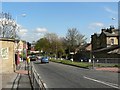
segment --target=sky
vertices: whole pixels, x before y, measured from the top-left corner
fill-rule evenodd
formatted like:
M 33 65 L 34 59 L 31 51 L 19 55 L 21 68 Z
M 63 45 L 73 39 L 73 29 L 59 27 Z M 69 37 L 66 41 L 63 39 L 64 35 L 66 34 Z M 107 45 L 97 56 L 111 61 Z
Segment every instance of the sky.
M 69 28 L 77 28 L 78 31 L 87 38 L 87 40 L 88 44 L 91 40 L 91 35 L 93 35 L 95 33 L 100 33 L 101 29 L 103 28 L 107 28 L 111 25 L 114 25 L 116 29 L 117 27 L 118 29 L 118 2 L 2 2 L 2 11 L 7 13 L 9 12 L 16 21 L 20 27 L 20 29 L 18 33 L 21 38 L 22 39 L 27 41 L 30 42 L 36 41 L 44 36 L 45 33 L 55 33 L 60 37 L 65 37 Z M 114 20 L 111 18 L 115 18 Z

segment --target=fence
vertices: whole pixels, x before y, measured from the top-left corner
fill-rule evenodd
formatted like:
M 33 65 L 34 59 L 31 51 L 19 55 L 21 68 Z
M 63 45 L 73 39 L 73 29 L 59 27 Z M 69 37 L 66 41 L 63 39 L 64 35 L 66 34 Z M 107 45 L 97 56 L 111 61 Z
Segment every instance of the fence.
M 39 75 L 34 67 L 33 62 L 28 66 L 29 70 L 28 68 L 28 73 L 30 77 L 33 89 L 34 90 L 34 89 L 41 90 L 46 90 L 45 86 L 42 80 L 41 79 L 40 75 Z
M 120 62 L 120 58 L 94 58 L 92 59 L 93 65 L 93 67 L 112 67 L 110 66 L 114 67 L 118 67 Z

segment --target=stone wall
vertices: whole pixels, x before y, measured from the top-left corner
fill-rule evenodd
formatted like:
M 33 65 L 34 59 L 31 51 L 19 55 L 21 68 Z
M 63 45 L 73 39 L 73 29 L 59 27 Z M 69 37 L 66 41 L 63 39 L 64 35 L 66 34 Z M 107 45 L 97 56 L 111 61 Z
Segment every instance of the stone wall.
M 0 71 L 2 71 L 2 73 L 13 73 L 14 69 L 15 58 L 14 47 L 14 40 L 10 39 L 4 39 L 6 38 L 2 39 L 4 38 L 0 39 L 0 63 L 1 69 L 0 67 L 1 70 Z

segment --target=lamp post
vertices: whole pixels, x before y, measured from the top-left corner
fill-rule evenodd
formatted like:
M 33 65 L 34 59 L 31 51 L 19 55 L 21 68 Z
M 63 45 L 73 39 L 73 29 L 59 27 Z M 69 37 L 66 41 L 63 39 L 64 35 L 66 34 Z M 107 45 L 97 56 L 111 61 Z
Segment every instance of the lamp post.
M 23 45 L 22 53 L 22 57 L 21 58 L 23 62 L 23 58 L 25 52 L 26 54 L 26 58 L 27 56 L 27 45 L 26 47 L 27 41 L 25 41 Z M 26 15 L 27 14 L 22 14 L 20 15 L 16 15 L 16 23 L 18 23 L 18 16 L 20 16 L 25 17 Z M 26 52 L 24 51 L 26 50 Z M 24 44 L 25 44 L 25 45 L 24 46 Z M 25 47 L 25 50 L 24 49 Z
M 115 19 L 115 18 L 111 18 L 113 22 Z M 114 25 L 110 25 L 113 27 L 114 29 Z

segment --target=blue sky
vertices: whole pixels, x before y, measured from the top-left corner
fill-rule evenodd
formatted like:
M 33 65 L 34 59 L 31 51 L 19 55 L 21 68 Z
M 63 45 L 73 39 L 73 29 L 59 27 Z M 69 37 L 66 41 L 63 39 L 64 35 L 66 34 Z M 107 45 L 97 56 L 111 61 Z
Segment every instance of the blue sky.
M 118 23 L 118 3 L 116 2 L 3 2 L 2 5 L 2 11 L 5 12 L 9 12 L 21 27 L 19 33 L 19 34 L 21 38 L 30 42 L 35 41 L 42 37 L 43 37 L 44 33 L 48 32 L 52 33 L 56 33 L 58 36 L 62 37 L 66 36 L 67 30 L 70 28 L 77 28 L 81 34 L 85 35 L 87 39 L 87 42 L 90 42 L 92 34 L 98 32 L 96 33 L 100 33 L 100 29 L 103 28 L 107 28 L 111 25 L 114 25 L 117 29 Z M 23 18 L 23 14 L 27 14 L 24 16 Z M 115 20 L 112 20 L 112 18 L 115 18 Z

